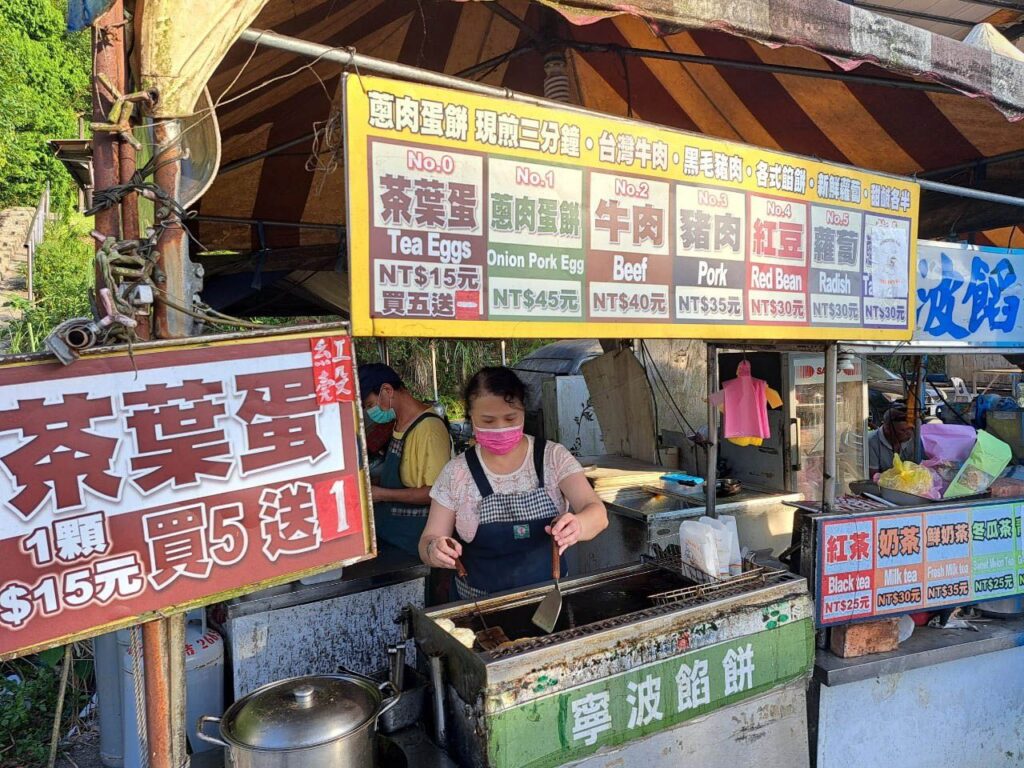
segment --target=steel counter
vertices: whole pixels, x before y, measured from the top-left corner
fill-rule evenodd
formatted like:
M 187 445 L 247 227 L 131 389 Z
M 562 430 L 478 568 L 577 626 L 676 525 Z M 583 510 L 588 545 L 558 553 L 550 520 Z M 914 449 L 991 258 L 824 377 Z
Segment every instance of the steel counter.
M 655 545 L 662 547 L 679 544 L 679 526 L 683 520 L 696 518 L 705 514 L 703 495 L 687 496 L 671 491 L 671 485 L 659 481 L 624 487 L 598 490 L 598 494 L 606 504 L 609 514 L 609 526 L 601 535 L 591 541 L 581 542 L 569 552 L 570 573 L 586 575 L 611 567 L 638 562 L 642 556 L 651 554 Z M 742 546 L 755 550 L 771 549 L 776 555 L 790 545 L 793 511 L 785 503 L 802 499 L 801 494 L 784 494 L 746 488 L 735 496 L 720 498 L 716 506 L 718 514 L 735 516 Z M 657 498 L 656 490 L 663 491 Z
M 402 628 L 395 620 L 407 605 L 423 606 L 428 568 L 417 559 L 391 549 L 382 549 L 376 558 L 344 569 L 341 579 L 315 584 L 292 583 L 285 591 L 271 590 L 237 599 L 226 605 L 221 623 L 230 659 L 233 694 L 237 698 L 266 683 L 301 674 L 336 672 L 341 665 L 364 674 L 371 674 L 387 665 L 386 647 L 402 640 Z
M 567 604 L 554 635 L 542 636 L 528 624 L 530 615 L 547 590 L 545 586 L 471 602 L 412 612 L 413 631 L 422 655 L 441 655 L 444 669 L 450 754 L 462 765 L 477 768 L 548 768 L 583 760 L 588 765 L 603 765 L 602 755 L 615 754 L 621 765 L 677 766 L 701 764 L 680 759 L 669 745 L 724 731 L 742 708 L 752 713 L 756 697 L 778 695 L 795 706 L 765 710 L 758 739 L 715 746 L 722 765 L 750 762 L 761 754 L 785 754 L 787 765 L 804 766 L 808 764 L 803 689 L 814 659 L 814 632 L 805 581 L 789 574 L 777 574 L 767 581 L 709 587 L 682 587 L 682 596 L 664 601 L 665 590 L 684 583 L 664 576 L 653 565 L 636 565 L 561 582 Z M 464 648 L 436 622 L 442 618 L 479 631 L 484 624 L 503 627 L 512 643 L 488 652 Z M 652 761 L 642 756 L 656 752 L 655 743 L 667 755 Z M 681 730 L 692 727 L 689 737 Z
M 845 660 L 819 650 L 809 695 L 812 757 L 817 768 L 892 768 L 930 768 L 941 765 L 955 765 L 961 768 L 1012 768 L 1024 763 L 1021 735 L 1024 712 L 1024 619 L 995 620 L 979 625 L 979 631 L 919 627 L 896 651 Z

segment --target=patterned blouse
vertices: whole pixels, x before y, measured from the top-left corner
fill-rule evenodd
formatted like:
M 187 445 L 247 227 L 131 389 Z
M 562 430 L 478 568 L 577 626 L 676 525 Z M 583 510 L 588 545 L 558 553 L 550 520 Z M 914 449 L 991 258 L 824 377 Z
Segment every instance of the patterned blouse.
M 443 469 L 432 487 L 430 495 L 433 500 L 456 513 L 455 527 L 458 534 L 465 542 L 474 540 L 479 520 L 478 509 L 481 498 L 463 454 L 450 461 Z M 555 504 L 560 514 L 568 510 L 568 504 L 559 487 L 562 480 L 584 470 L 576 458 L 561 444 L 548 441 L 544 455 L 545 488 Z M 489 469 L 484 461 L 480 461 L 495 494 L 509 494 L 535 490 L 538 480 L 533 463 L 533 437 L 528 436 L 529 446 L 522 464 L 518 469 L 506 474 L 498 474 Z

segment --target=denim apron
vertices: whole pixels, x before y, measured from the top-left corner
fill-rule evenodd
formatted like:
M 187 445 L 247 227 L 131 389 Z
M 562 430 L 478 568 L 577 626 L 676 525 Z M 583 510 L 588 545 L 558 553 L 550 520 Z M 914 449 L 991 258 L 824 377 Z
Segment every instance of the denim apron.
M 475 538 L 469 543 L 456 536 L 462 545 L 462 560 L 467 572 L 466 580 L 456 577 L 455 584 L 458 599 L 471 599 L 551 580 L 551 537 L 543 530 L 560 512 L 544 486 L 544 457 L 546 442 L 534 439 L 533 460 L 538 482 L 536 489 L 509 494 L 499 494 L 494 492 L 481 463 L 476 447 L 466 452 L 466 459 L 475 484 L 482 498 L 479 507 L 479 522 Z M 565 557 L 561 561 L 561 570 L 565 572 Z
M 378 541 L 391 545 L 411 555 L 418 557 L 418 544 L 429 514 L 429 505 L 415 506 L 394 502 L 379 502 L 373 504 L 375 520 L 376 534 Z M 379 487 L 390 489 L 402 489 L 406 487 L 401 480 L 400 472 L 405 440 L 420 423 L 428 418 L 441 418 L 429 410 L 415 418 L 405 431 L 401 439 L 392 436 L 381 469 Z

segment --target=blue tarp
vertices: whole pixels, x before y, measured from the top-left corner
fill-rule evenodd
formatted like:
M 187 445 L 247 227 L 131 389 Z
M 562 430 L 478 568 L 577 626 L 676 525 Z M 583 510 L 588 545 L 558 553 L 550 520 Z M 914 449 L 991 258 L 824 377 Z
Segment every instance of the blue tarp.
M 69 32 L 76 32 L 91 26 L 97 17 L 101 15 L 111 4 L 113 0 L 68 0 L 67 27 Z

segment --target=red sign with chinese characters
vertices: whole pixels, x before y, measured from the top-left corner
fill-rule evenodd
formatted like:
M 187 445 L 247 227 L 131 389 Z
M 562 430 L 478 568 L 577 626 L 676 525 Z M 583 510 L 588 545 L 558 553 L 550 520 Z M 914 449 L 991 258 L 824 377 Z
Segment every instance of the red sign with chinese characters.
M 818 523 L 816 618 L 820 626 L 942 608 L 1024 594 L 1024 537 L 1022 533 L 1024 506 L 1013 501 L 991 500 L 964 507 L 940 506 L 913 513 L 897 509 L 869 514 L 827 516 Z
M 133 359 L 126 354 L 83 358 L 67 368 L 55 362 L 0 367 L 0 619 L 0 660 L 131 623 L 148 612 L 174 610 L 365 558 L 369 553 L 358 436 L 352 339 L 331 333 L 240 339 L 173 348 L 137 349 Z

